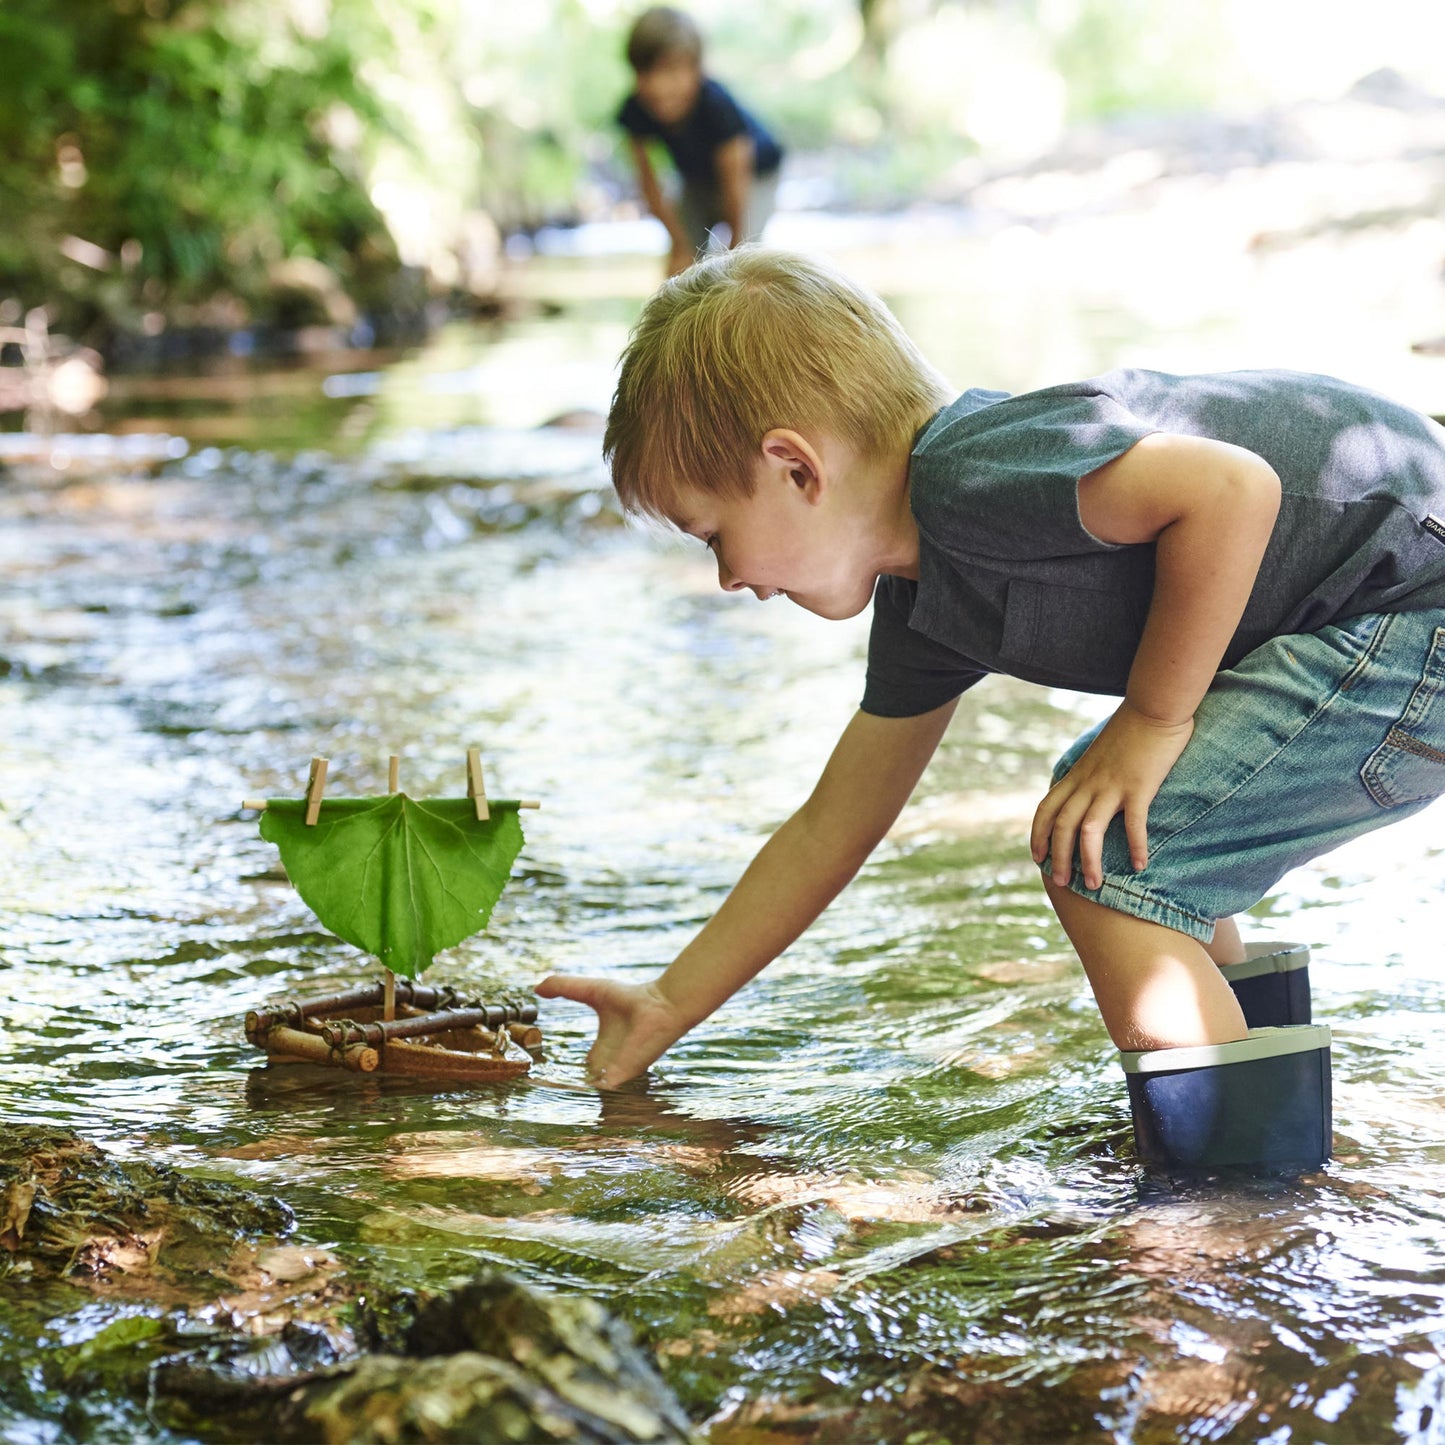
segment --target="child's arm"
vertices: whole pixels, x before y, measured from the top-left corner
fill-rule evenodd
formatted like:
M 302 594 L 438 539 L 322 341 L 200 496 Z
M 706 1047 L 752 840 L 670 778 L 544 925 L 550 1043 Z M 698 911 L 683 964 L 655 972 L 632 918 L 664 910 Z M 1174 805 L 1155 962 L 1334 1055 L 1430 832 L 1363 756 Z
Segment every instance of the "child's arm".
M 672 276 L 687 268 L 693 260 L 693 249 L 677 211 L 665 195 L 652 163 L 645 141 L 637 136 L 629 136 L 630 147 L 644 201 L 650 212 L 664 224 L 671 242 L 671 252 L 668 264 L 668 275 Z
M 746 224 L 748 205 L 754 177 L 755 146 L 750 136 L 743 134 L 721 144 L 715 152 L 715 158 L 722 218 L 730 228 L 731 247 L 737 247 L 747 239 Z
M 912 718 L 884 718 L 858 712 L 845 730 L 811 796 L 760 851 L 714 917 L 657 980 L 636 986 L 597 978 L 554 975 L 543 980 L 536 990 L 542 997 L 565 997 L 588 1005 L 598 1012 L 598 1037 L 587 1059 L 590 1078 L 601 1086 L 613 1087 L 635 1076 L 757 974 L 810 925 L 856 872 L 902 810 L 949 723 L 956 704 L 951 703 Z
M 1212 681 L 1249 598 L 1278 513 L 1281 485 L 1272 468 L 1256 454 L 1216 440 L 1154 433 L 1079 483 L 1079 512 L 1085 527 L 1100 540 L 1121 544 L 1156 543 L 1154 594 L 1122 704 L 1066 777 L 1050 790 L 1037 811 L 1030 835 L 1035 862 L 1051 854 L 1053 882 L 1066 886 L 1072 871 L 1076 844 L 1086 887 L 1102 884 L 1102 840 L 1111 819 L 1122 810 L 1133 868 L 1142 869 L 1148 862 L 1147 819 L 1149 804 L 1193 733 L 1193 714 Z

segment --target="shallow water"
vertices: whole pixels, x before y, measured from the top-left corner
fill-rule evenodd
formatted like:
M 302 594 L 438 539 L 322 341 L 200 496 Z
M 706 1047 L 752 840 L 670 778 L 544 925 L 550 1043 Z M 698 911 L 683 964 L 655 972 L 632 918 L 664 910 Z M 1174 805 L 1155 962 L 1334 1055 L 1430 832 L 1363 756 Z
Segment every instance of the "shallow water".
M 196 420 L 198 437 L 249 436 L 247 448 L 197 450 L 153 474 L 89 468 L 0 479 L 0 853 L 4 987 L 0 1118 L 66 1124 L 102 1144 L 279 1193 L 297 1209 L 305 1238 L 346 1244 L 403 1282 L 441 1282 L 485 1259 L 607 1301 L 651 1341 L 690 1412 L 719 1440 L 1445 1440 L 1445 1057 L 1433 1046 L 1444 1001 L 1438 926 L 1445 831 L 1438 809 L 1294 875 L 1254 919 L 1255 935 L 1314 944 L 1317 1012 L 1335 1028 L 1336 1162 L 1297 1183 L 1181 1187 L 1147 1175 L 1132 1157 L 1122 1079 L 1078 968 L 1046 906 L 1023 837 L 1052 756 L 1098 712 L 1098 702 L 994 680 L 968 697 L 914 803 L 858 880 L 796 948 L 664 1059 L 647 1085 L 601 1096 L 582 1081 L 590 1014 L 562 1003 L 542 1006 L 551 1057 L 523 1084 L 453 1094 L 258 1066 L 239 1021 L 258 1001 L 354 981 L 365 963 L 317 927 L 238 804 L 242 796 L 299 792 L 311 752 L 330 755 L 333 792 L 375 790 L 392 750 L 413 793 L 461 792 L 464 747 L 482 745 L 494 791 L 545 800 L 488 934 L 446 954 L 428 979 L 522 988 L 552 969 L 648 977 L 708 915 L 762 839 L 803 797 L 859 694 L 866 621 L 840 625 L 718 594 L 702 553 L 624 529 L 607 501 L 592 434 L 475 430 L 605 398 L 607 363 L 627 317 L 615 308 L 570 321 L 452 332 L 303 423 L 248 404 Z M 64 1424 L 13 1382 L 0 1388 L 3 1439 L 169 1437 L 96 1401 Z M 261 451 L 267 432 L 314 444 L 321 428 L 330 453 Z M 99 1330 L 105 1313 L 77 1296 L 67 1338 Z

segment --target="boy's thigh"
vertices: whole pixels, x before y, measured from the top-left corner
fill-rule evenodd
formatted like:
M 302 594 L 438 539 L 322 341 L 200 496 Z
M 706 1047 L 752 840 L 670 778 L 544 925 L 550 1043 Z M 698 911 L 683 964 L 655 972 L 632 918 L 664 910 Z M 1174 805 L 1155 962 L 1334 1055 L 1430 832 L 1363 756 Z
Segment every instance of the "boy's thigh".
M 701 255 L 708 245 L 711 229 L 721 221 L 721 200 L 716 186 L 687 178 L 682 184 L 677 200 L 679 218 L 691 244 L 695 255 Z
M 1076 873 L 1074 891 L 1208 939 L 1214 921 L 1253 906 L 1288 872 L 1354 837 L 1414 812 L 1445 793 L 1445 613 L 1439 611 L 1365 616 L 1311 633 L 1275 638 L 1217 677 L 1196 713 L 1194 734 L 1149 809 L 1149 866 L 1131 871 L 1121 817 L 1111 824 L 1104 847 L 1105 887 L 1086 891 Z M 1073 745 L 1061 760 L 1055 776 L 1062 776 L 1092 739 L 1092 732 Z
M 746 240 L 757 242 L 775 209 L 779 177 L 778 171 L 767 174 L 755 176 L 750 188 L 745 216 Z
M 679 217 L 694 249 L 699 254 L 708 247 L 712 230 L 724 221 L 721 189 L 716 184 L 687 179 L 683 185 L 678 201 Z M 745 239 L 754 241 L 759 239 L 775 208 L 779 174 L 774 172 L 763 176 L 754 176 L 750 185 L 744 217 Z

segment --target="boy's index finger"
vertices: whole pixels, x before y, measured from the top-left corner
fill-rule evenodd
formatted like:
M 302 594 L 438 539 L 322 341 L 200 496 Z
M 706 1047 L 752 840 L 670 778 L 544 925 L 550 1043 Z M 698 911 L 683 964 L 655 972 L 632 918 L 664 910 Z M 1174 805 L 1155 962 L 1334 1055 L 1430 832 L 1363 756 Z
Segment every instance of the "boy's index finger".
M 1146 804 L 1141 807 L 1137 802 L 1127 802 L 1124 811 L 1125 831 L 1129 849 L 1131 865 L 1135 871 L 1142 871 L 1148 863 L 1147 819 L 1148 809 Z
M 1043 798 L 1035 812 L 1030 832 L 1031 853 L 1036 863 L 1041 863 L 1048 851 L 1048 839 L 1052 832 L 1055 819 L 1063 800 L 1053 801 L 1059 785 L 1056 784 Z

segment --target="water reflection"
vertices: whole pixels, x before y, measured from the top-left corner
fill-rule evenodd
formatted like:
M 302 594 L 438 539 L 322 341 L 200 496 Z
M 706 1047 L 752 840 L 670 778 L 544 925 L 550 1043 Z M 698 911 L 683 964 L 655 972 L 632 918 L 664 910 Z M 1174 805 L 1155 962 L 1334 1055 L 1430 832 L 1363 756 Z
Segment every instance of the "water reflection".
M 299 1209 L 306 1237 L 360 1249 L 400 1279 L 439 1282 L 483 1259 L 605 1298 L 644 1331 L 712 1438 L 933 1439 L 1437 1439 L 1445 1278 L 1445 1073 L 1431 1044 L 1443 998 L 1427 924 L 1438 908 L 1442 839 L 1430 813 L 1295 876 L 1256 919 L 1258 933 L 1314 943 L 1320 1014 L 1336 1025 L 1337 1164 L 1303 1182 L 1189 1191 L 1137 1168 L 1113 1054 L 1027 858 L 1023 828 L 1052 756 L 1084 723 L 1091 703 L 996 681 L 968 697 L 917 802 L 859 880 L 789 955 L 682 1044 L 645 1085 L 599 1096 L 581 1082 L 590 1014 L 548 1006 L 549 1058 L 526 1084 L 439 1095 L 405 1082 L 258 1067 L 238 1021 L 259 999 L 352 982 L 355 953 L 320 931 L 237 806 L 243 794 L 294 791 L 312 750 L 329 752 L 337 789 L 372 787 L 392 750 L 418 793 L 460 789 L 465 744 L 482 743 L 501 789 L 542 796 L 518 875 L 486 935 L 450 952 L 436 973 L 459 986 L 525 987 L 550 969 L 651 972 L 705 919 L 765 833 L 798 804 L 859 694 L 865 623 L 826 626 L 796 611 L 719 600 L 702 560 L 623 529 L 600 491 L 594 436 L 488 433 L 453 413 L 435 434 L 401 419 L 348 460 L 204 448 L 158 472 L 12 477 L 1 492 L 0 863 L 5 873 L 2 1116 L 67 1124 L 111 1146 L 277 1190 Z

